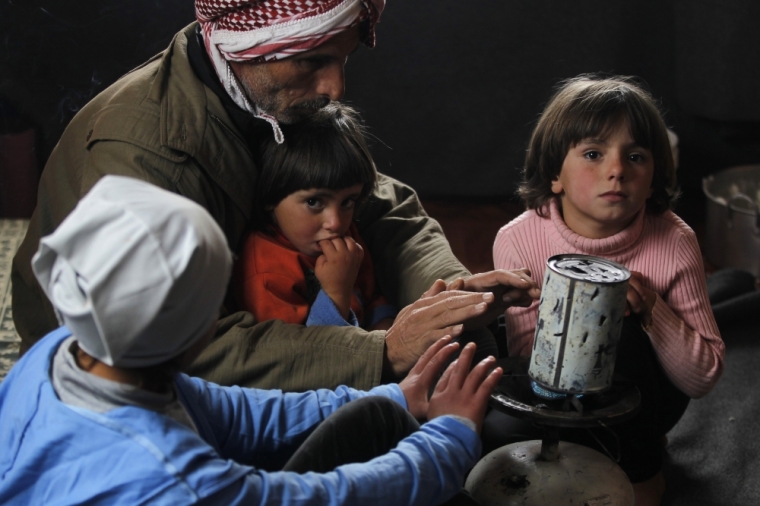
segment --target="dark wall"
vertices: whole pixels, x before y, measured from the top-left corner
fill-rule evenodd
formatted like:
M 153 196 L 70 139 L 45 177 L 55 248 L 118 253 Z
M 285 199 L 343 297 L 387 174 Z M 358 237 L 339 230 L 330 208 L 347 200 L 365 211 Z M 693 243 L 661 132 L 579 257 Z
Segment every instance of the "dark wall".
M 378 29 L 378 47 L 372 51 L 361 49 L 350 58 L 347 70 L 347 99 L 361 110 L 377 139 L 373 148 L 381 170 L 413 185 L 425 197 L 503 197 L 512 196 L 529 131 L 556 81 L 582 73 L 601 71 L 642 76 L 665 108 L 666 120 L 681 137 L 681 176 L 686 192 L 685 201 L 700 199 L 699 181 L 705 174 L 737 163 L 760 162 L 760 64 L 760 33 L 753 24 L 760 18 L 760 5 L 752 0 L 636 0 L 535 1 L 471 0 L 390 0 Z M 175 32 L 194 19 L 191 0 L 12 0 L 0 4 L 0 119 L 19 115 L 37 127 L 41 159 L 45 160 L 70 118 L 85 102 L 124 73 L 164 48 Z
M 193 3 L 187 0 L 4 0 L 0 4 L 0 32 L 2 39 L 0 50 L 0 99 L 27 118 L 39 128 L 42 155 L 45 160 L 72 117 L 91 98 L 132 68 L 165 48 L 175 33 L 194 19 Z
M 672 103 L 673 87 L 673 14 L 662 1 L 583 1 L 505 2 L 501 0 L 429 0 L 390 3 L 378 30 L 380 42 L 375 50 L 351 63 L 348 98 L 360 106 L 377 136 L 392 149 L 376 149 L 379 168 L 430 195 L 499 195 L 512 194 L 531 127 L 557 80 L 582 73 L 600 71 L 640 75 L 650 83 L 656 95 Z
M 682 167 L 679 174 L 686 199 L 702 201 L 701 178 L 721 168 L 747 164 L 760 164 L 760 31 L 757 24 L 760 19 L 760 3 L 750 0 L 674 0 L 673 5 L 675 25 L 675 66 L 677 111 L 675 127 L 681 137 Z

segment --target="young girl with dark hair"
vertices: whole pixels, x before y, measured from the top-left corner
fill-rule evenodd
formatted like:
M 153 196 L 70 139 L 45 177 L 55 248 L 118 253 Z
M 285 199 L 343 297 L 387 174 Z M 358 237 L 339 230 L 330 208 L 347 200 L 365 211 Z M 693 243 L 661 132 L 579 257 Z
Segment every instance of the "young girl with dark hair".
M 610 259 L 626 266 L 632 273 L 627 299 L 630 315 L 625 320 L 614 371 L 634 381 L 642 394 L 641 412 L 630 421 L 605 430 L 594 431 L 606 448 L 620 448 L 620 464 L 634 484 L 637 505 L 659 504 L 665 486 L 661 471 L 664 436 L 684 413 L 689 399 L 702 397 L 712 389 L 723 371 L 724 347 L 709 304 L 701 255 L 694 232 L 670 210 L 678 195 L 675 170 L 665 124 L 651 95 L 630 78 L 582 76 L 563 82 L 546 107 L 531 137 L 519 193 L 528 210 L 499 231 L 492 249 L 496 269 L 528 268 L 537 281 L 541 281 L 548 257 L 564 253 L 588 254 Z M 529 307 L 511 307 L 505 312 L 510 356 L 530 355 L 538 308 L 537 300 Z M 562 438 L 570 440 L 584 436 L 568 432 Z
M 261 172 L 258 188 L 255 230 L 245 238 L 233 278 L 233 289 L 239 308 L 253 313 L 258 321 L 278 319 L 288 323 L 311 325 L 353 325 L 375 330 L 389 328 L 397 312 L 378 291 L 370 255 L 353 222 L 356 204 L 368 196 L 376 184 L 377 173 L 364 137 L 364 130 L 357 113 L 347 106 L 334 102 L 300 123 L 281 126 L 286 140 L 280 145 L 272 138 L 263 145 L 259 155 Z

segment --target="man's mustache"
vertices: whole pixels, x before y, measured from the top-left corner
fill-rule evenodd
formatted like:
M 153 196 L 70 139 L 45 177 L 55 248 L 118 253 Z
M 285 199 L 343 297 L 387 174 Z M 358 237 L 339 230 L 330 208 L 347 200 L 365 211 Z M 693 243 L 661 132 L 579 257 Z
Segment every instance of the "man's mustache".
M 311 110 L 318 110 L 323 108 L 327 106 L 331 101 L 328 97 L 321 97 L 316 99 L 301 102 L 292 106 L 291 108 L 294 109 L 302 110 L 306 109 Z

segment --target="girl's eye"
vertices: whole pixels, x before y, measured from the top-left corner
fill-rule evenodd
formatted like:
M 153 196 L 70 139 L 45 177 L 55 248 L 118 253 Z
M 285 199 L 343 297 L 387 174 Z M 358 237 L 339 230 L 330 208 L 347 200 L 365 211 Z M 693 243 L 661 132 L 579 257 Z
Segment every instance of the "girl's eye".
M 310 198 L 306 200 L 306 204 L 309 208 L 313 209 L 317 209 L 321 208 L 322 204 L 322 203 L 321 199 L 317 198 Z
M 341 204 L 343 208 L 348 209 L 353 208 L 355 204 L 356 200 L 354 198 L 350 198 L 345 200 Z
M 645 161 L 645 159 L 644 155 L 638 153 L 634 153 L 629 155 L 629 160 L 630 160 L 635 163 L 641 163 Z
M 584 152 L 584 157 L 590 160 L 597 160 L 601 155 L 602 154 L 597 151 L 589 151 L 585 153 Z

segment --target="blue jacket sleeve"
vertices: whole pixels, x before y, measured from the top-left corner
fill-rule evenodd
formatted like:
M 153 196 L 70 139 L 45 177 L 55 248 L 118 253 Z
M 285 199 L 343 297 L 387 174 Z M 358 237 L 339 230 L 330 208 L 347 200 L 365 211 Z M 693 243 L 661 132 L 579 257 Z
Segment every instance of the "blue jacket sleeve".
M 326 505 L 334 506 L 343 505 L 381 506 L 392 504 L 398 506 L 419 506 L 439 504 L 449 499 L 461 489 L 466 471 L 474 465 L 480 453 L 480 441 L 476 433 L 452 417 L 444 416 L 423 425 L 421 429 L 405 439 L 391 452 L 365 463 L 340 466 L 331 472 L 298 474 L 290 472 L 263 472 L 254 469 L 234 482 L 221 489 L 202 503 L 239 505 L 248 504 L 264 505 L 275 504 L 287 506 Z
M 325 326 L 329 325 L 334 326 L 359 326 L 359 323 L 353 310 L 349 309 L 349 315 L 348 320 L 344 320 L 331 298 L 322 290 L 321 288 L 310 309 L 308 317 L 305 326 L 311 326 L 320 325 Z
M 480 453 L 480 439 L 471 428 L 452 417 L 444 416 L 427 423 L 418 431 L 402 441 L 394 450 L 367 463 L 344 465 L 329 473 L 316 473 L 268 472 L 254 468 L 232 483 L 225 485 L 204 501 L 209 504 L 353 505 L 422 505 L 437 504 L 454 495 L 461 487 L 465 472 L 473 466 Z M 326 417 L 348 401 L 368 395 L 382 395 L 407 406 L 398 385 L 383 385 L 365 393 L 342 386 L 335 391 L 322 390 L 303 393 L 285 394 L 281 392 L 218 386 L 199 379 L 182 376 L 177 381 L 179 395 L 192 414 L 202 436 L 217 449 L 221 457 L 254 464 L 284 452 L 289 456 L 298 444 Z
M 365 392 L 342 386 L 333 391 L 325 389 L 300 393 L 283 393 L 279 390 L 265 390 L 235 387 L 223 387 L 200 379 L 180 375 L 177 381 L 177 390 L 183 403 L 191 413 L 202 437 L 223 456 L 245 464 L 268 468 L 284 463 L 287 458 L 303 442 L 319 423 L 340 407 L 352 400 L 369 395 L 377 395 L 390 398 L 406 408 L 406 401 L 398 385 L 382 385 Z

